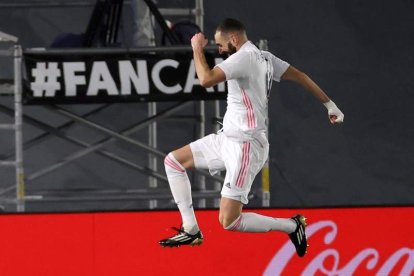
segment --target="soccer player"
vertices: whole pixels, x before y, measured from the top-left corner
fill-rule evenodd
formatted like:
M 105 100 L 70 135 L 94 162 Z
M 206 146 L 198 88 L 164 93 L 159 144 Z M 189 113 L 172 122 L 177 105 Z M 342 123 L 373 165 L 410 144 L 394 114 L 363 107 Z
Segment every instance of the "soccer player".
M 281 231 L 287 233 L 295 246 L 297 253 L 300 257 L 305 256 L 307 245 L 305 230 L 306 223 L 304 216 L 299 214 L 291 218 L 275 218 L 249 212 L 242 212 L 243 206 L 248 203 L 248 195 L 254 178 L 261 169 L 268 156 L 269 146 L 266 135 L 266 125 L 268 94 L 272 81 L 289 80 L 298 83 L 324 104 L 327 109 L 330 122 L 334 124 L 343 122 L 344 116 L 335 104 L 314 81 L 305 74 L 267 51 L 260 51 L 247 37 L 244 25 L 236 19 L 226 19 L 216 28 L 215 39 L 220 54 L 227 54 L 228 58 L 211 69 L 207 63 L 203 49 L 208 42 L 203 33 L 198 33 L 191 39 L 197 76 L 202 87 L 210 87 L 224 81 L 228 83 L 227 109 L 224 117 L 222 130 L 215 134 L 211 134 L 169 153 L 164 160 L 166 173 L 173 196 L 182 217 L 182 226 L 175 235 L 159 242 L 161 246 L 174 247 L 184 245 L 200 245 L 203 241 L 203 236 L 198 226 L 192 203 L 191 186 L 186 170 L 192 168 L 208 169 L 212 175 L 222 170 L 227 170 L 221 193 L 219 220 L 224 229 L 232 231 L 255 232 Z

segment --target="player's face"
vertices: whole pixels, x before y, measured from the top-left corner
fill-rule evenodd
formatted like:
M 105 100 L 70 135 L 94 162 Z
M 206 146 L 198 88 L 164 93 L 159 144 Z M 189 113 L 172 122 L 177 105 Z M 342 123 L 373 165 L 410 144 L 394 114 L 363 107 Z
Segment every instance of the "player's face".
M 235 53 L 236 53 L 237 49 L 236 48 L 232 43 L 230 37 L 230 35 L 224 35 L 220 32 L 216 32 L 215 35 L 215 42 L 218 47 L 218 50 L 221 55 L 227 55 L 229 56 Z

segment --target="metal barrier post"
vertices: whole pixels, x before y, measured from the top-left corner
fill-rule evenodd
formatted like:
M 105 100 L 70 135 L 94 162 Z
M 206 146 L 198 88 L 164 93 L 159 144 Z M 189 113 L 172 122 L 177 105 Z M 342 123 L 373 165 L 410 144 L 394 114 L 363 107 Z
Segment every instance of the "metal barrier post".
M 157 148 L 157 123 L 154 121 L 153 123 L 149 125 L 149 129 L 148 131 L 149 133 L 148 138 L 149 146 L 154 147 L 152 148 Z M 149 168 L 154 171 L 157 172 L 157 158 L 154 154 L 150 153 L 149 154 Z M 157 104 L 154 102 L 150 102 L 152 103 L 148 103 L 148 115 L 149 117 L 154 116 L 157 114 Z M 149 176 L 149 187 L 150 189 L 157 188 L 158 185 L 157 178 L 153 177 L 154 176 Z M 158 202 L 156 199 L 151 199 L 149 202 L 149 209 L 153 209 L 157 208 Z
M 200 27 L 201 31 L 204 31 L 204 26 L 203 21 L 204 23 L 203 4 L 203 0 L 196 0 L 195 5 L 195 16 L 196 24 Z M 198 138 L 201 138 L 205 136 L 205 103 L 206 102 L 202 101 L 199 104 L 199 116 L 200 114 L 199 127 Z M 204 176 L 199 176 L 198 181 L 198 188 L 202 191 L 206 190 L 206 180 Z M 206 206 L 206 199 L 200 199 L 198 203 L 198 207 L 201 208 L 205 208 Z
M 269 164 L 269 155 L 262 169 L 261 173 L 262 193 L 262 207 L 269 207 L 270 205 L 270 183 Z M 259 43 L 259 49 L 267 51 L 268 47 L 267 40 L 260 40 Z M 266 133 L 268 139 L 269 133 L 269 119 L 268 112 L 266 118 L 267 131 Z
M 22 103 L 22 49 L 20 45 L 14 45 L 14 92 L 15 96 L 14 100 L 15 110 L 15 135 L 16 165 L 16 188 L 17 212 L 24 212 L 25 208 L 25 204 L 24 200 L 25 194 L 24 173 L 23 162 L 23 142 L 22 119 L 23 112 Z

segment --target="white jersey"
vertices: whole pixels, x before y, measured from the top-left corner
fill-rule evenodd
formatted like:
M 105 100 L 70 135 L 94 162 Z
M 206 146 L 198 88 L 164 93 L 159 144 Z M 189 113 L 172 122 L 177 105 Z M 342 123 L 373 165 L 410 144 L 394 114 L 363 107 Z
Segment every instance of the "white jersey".
M 260 51 L 252 42 L 248 41 L 235 53 L 230 56 L 221 63 L 217 65 L 225 74 L 228 85 L 227 108 L 224 118 L 223 125 L 223 131 L 225 135 L 232 139 L 242 141 L 250 140 L 267 131 L 267 93 L 268 87 L 267 74 L 271 74 L 273 80 L 278 81 L 290 65 L 267 51 Z

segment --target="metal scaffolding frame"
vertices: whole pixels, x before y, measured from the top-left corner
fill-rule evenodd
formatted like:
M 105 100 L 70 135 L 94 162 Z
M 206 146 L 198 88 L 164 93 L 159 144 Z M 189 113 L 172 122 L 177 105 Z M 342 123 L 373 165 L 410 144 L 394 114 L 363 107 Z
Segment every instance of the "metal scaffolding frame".
M 23 147 L 22 149 L 23 142 L 22 115 L 23 111 L 22 106 L 22 50 L 21 46 L 17 44 L 18 38 L 12 35 L 0 32 L 0 42 L 10 42 L 15 43 L 14 47 L 10 50 L 2 51 L 0 54 L 7 56 L 12 55 L 14 60 L 13 64 L 14 68 L 14 124 L 0 124 L 0 130 L 15 130 L 15 151 L 14 160 L 10 161 L 2 160 L 0 162 L 0 166 L 7 167 L 15 167 L 16 177 L 16 207 L 18 212 L 24 212 L 24 179 L 23 156 Z
M 171 198 L 170 192 L 161 189 L 153 190 L 158 187 L 157 181 L 167 182 L 166 176 L 157 172 L 157 158 L 165 158 L 165 153 L 157 150 L 157 132 L 156 121 L 170 116 L 190 104 L 191 102 L 178 103 L 163 111 L 157 111 L 157 103 L 149 103 L 148 118 L 137 123 L 118 133 L 93 122 L 86 118 L 104 109 L 110 105 L 103 105 L 81 116 L 59 106 L 42 106 L 72 120 L 58 127 L 52 127 L 22 112 L 22 50 L 20 46 L 15 46 L 14 51 L 14 92 L 15 98 L 14 111 L 5 105 L 0 105 L 0 110 L 10 115 L 14 112 L 15 120 L 15 125 L 1 125 L 0 129 L 16 129 L 16 161 L 2 161 L 0 165 L 8 166 L 16 165 L 16 185 L 5 188 L 0 193 L 0 197 L 15 189 L 16 193 L 16 199 L 2 199 L 2 201 L 16 203 L 18 213 L 25 211 L 25 202 L 34 201 L 55 201 L 62 199 L 56 193 L 45 191 L 40 194 L 27 195 L 24 190 L 25 181 L 30 182 L 86 155 L 93 152 L 134 169 L 149 176 L 149 189 L 135 189 L 126 193 L 114 191 L 100 191 L 96 193 L 90 192 L 86 195 L 65 195 L 64 201 L 144 199 L 149 200 L 149 208 L 157 208 L 157 199 Z M 58 162 L 48 167 L 44 168 L 25 176 L 23 170 L 23 150 L 29 148 L 51 135 L 56 136 L 85 148 L 67 156 Z M 149 153 L 148 168 L 125 159 L 101 148 L 117 140 L 121 140 L 139 148 L 143 149 Z M 90 144 L 65 134 L 63 130 L 77 122 L 108 136 L 97 143 Z M 194 198 L 200 198 L 200 207 L 205 207 L 205 198 L 219 198 L 219 189 L 207 190 L 204 183 L 205 177 L 209 178 L 221 183 L 223 179 L 222 177 L 212 176 L 206 171 L 200 170 L 194 170 L 199 175 L 202 182 L 199 190 L 194 192 Z M 203 0 L 195 0 L 195 9 L 171 9 L 171 14 L 176 15 L 194 15 L 197 23 L 203 30 Z M 22 125 L 23 121 L 46 132 L 30 140 L 23 145 L 22 132 Z M 128 137 L 131 133 L 148 128 L 149 145 Z M 200 102 L 200 112 L 198 117 L 199 129 L 199 137 L 204 136 L 205 120 L 204 102 Z M 140 52 L 157 51 L 155 47 L 139 48 Z M 106 53 L 109 49 L 88 49 L 92 52 Z M 126 50 L 118 49 L 111 49 L 112 52 L 121 52 Z M 186 47 L 178 47 L 172 51 Z M 57 50 L 49 50 L 48 54 Z M 168 14 L 168 10 L 161 11 Z M 6 157 L 11 158 L 10 153 Z M 24 51 L 32 51 L 28 49 Z
M 167 182 L 166 177 L 158 172 L 157 163 L 158 158 L 164 158 L 166 153 L 157 150 L 157 121 L 170 116 L 191 104 L 199 104 L 198 123 L 198 137 L 205 137 L 205 102 L 184 102 L 175 104 L 167 109 L 160 111 L 156 102 L 148 104 L 148 117 L 123 130 L 116 132 L 103 126 L 88 120 L 89 116 L 98 113 L 106 108 L 111 104 L 104 104 L 93 110 L 82 115 L 78 115 L 60 106 L 42 106 L 72 120 L 57 127 L 53 127 L 30 116 L 22 113 L 22 49 L 18 44 L 13 49 L 14 59 L 14 110 L 0 103 L 0 111 L 15 117 L 15 123 L 13 127 L 0 125 L 0 129 L 14 129 L 16 133 L 16 161 L 1 161 L 0 165 L 16 165 L 16 184 L 0 191 L 0 201 L 15 203 L 17 212 L 25 212 L 25 202 L 56 202 L 62 200 L 62 194 L 51 191 L 43 191 L 39 194 L 25 194 L 25 181 L 29 182 L 34 180 L 93 152 L 149 176 L 149 184 L 147 189 L 132 189 L 121 191 L 108 190 L 90 191 L 86 193 L 78 194 L 67 192 L 64 197 L 64 201 L 95 201 L 118 200 L 148 200 L 148 208 L 153 209 L 158 207 L 157 200 L 172 199 L 169 189 L 163 189 L 159 187 L 158 182 Z M 32 173 L 25 178 L 23 168 L 23 151 L 42 141 L 50 135 L 58 137 L 84 148 L 67 156 L 55 164 Z M 193 198 L 198 199 L 198 208 L 206 207 L 206 199 L 210 198 L 214 199 L 214 206 L 218 208 L 220 195 L 221 185 L 224 179 L 220 176 L 211 176 L 207 171 L 199 170 L 194 170 L 198 177 L 197 190 L 193 192 Z M 142 149 L 149 153 L 147 168 L 101 148 L 117 140 L 125 141 L 132 146 Z M 67 135 L 64 130 L 75 123 L 80 124 L 105 134 L 106 138 L 92 144 Z M 178 15 L 194 15 L 197 23 L 203 31 L 203 19 L 204 15 L 203 0 L 195 0 L 195 9 L 160 9 L 163 14 Z M 23 144 L 22 131 L 22 121 L 46 132 Z M 262 175 L 262 206 L 269 206 L 269 200 L 270 196 L 268 186 L 269 178 L 268 169 Z M 148 145 L 132 138 L 129 135 L 143 129 L 148 129 Z M 88 49 L 89 52 L 104 53 L 109 51 L 113 53 L 120 53 L 126 51 L 122 49 Z M 214 101 L 214 113 L 215 119 L 220 119 L 220 101 Z M 157 47 L 143 47 L 139 49 L 128 49 L 129 52 L 157 51 Z M 1 198 L 7 193 L 16 189 L 16 199 Z M 215 181 L 211 190 L 207 189 L 205 183 L 206 178 Z M 171 51 L 187 49 L 189 47 L 169 47 Z M 59 50 L 47 50 L 48 54 L 59 54 Z M 77 54 L 77 49 L 72 51 Z M 9 159 L 12 154 L 7 154 Z M 217 131 L 219 126 L 215 125 Z

